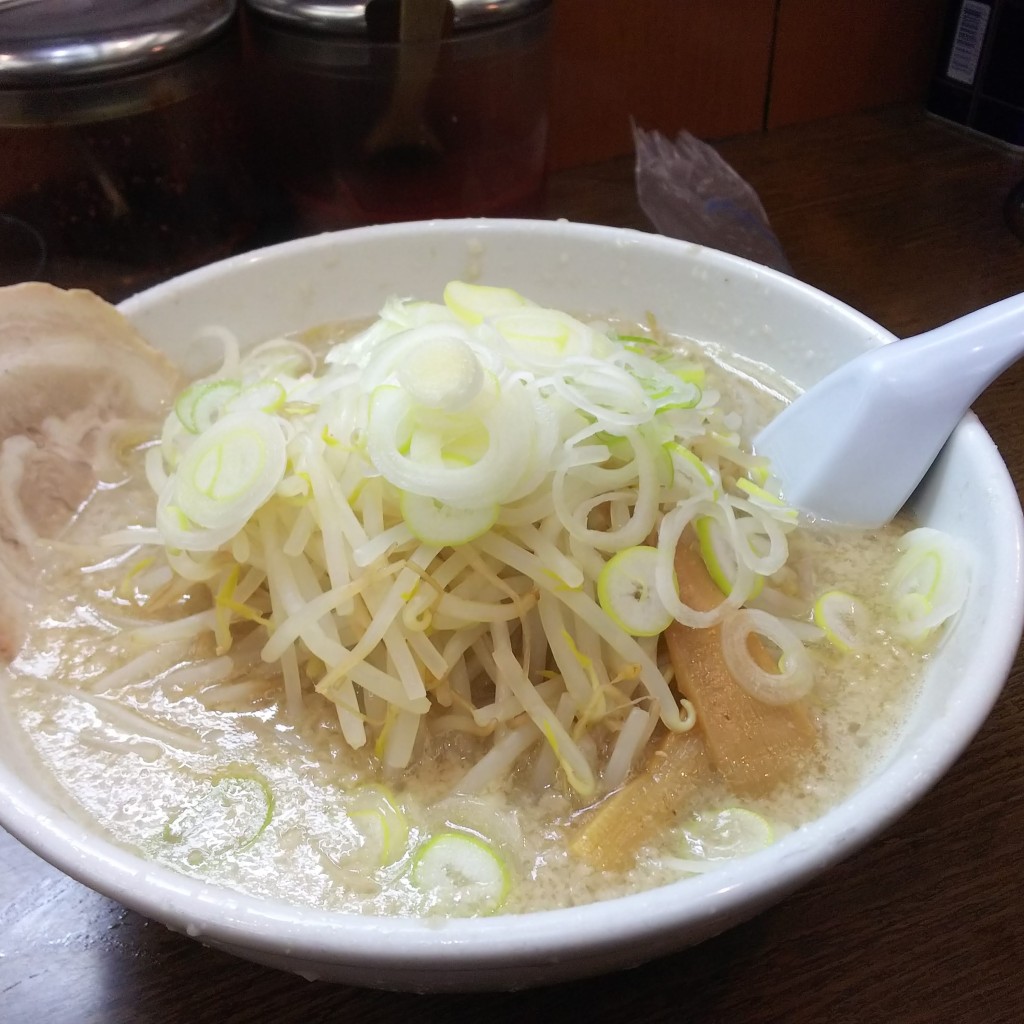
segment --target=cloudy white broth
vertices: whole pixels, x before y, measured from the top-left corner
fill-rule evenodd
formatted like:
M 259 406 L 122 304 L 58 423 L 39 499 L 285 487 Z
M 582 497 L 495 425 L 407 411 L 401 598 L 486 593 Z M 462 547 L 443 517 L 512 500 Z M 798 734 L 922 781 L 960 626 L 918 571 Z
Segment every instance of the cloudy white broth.
M 325 326 L 241 352 L 225 330 L 210 333 L 225 350 L 223 366 L 144 418 L 111 419 L 108 468 L 58 540 L 36 544 L 36 578 L 15 652 L 2 676 L 3 711 L 70 813 L 155 862 L 253 895 L 341 911 L 425 916 L 512 913 L 579 904 L 662 884 L 758 851 L 841 800 L 886 752 L 912 704 L 923 665 L 964 597 L 966 562 L 950 538 L 906 522 L 866 534 L 807 522 L 780 499 L 768 465 L 750 452 L 749 440 L 781 404 L 786 389 L 764 368 L 738 363 L 717 349 L 665 334 L 652 317 L 639 324 L 584 320 L 539 307 L 512 291 L 452 282 L 441 301 L 390 300 L 371 324 Z

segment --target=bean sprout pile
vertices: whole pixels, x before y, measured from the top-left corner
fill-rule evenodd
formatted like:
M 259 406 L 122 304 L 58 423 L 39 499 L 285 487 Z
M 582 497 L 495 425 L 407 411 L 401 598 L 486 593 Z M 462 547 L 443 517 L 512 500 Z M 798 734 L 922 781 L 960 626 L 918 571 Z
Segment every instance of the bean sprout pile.
M 694 727 L 693 707 L 674 688 L 658 637 L 673 620 L 696 629 L 723 623 L 723 646 L 737 683 L 768 704 L 803 698 L 814 684 L 808 642 L 855 646 L 861 608 L 849 595 L 824 595 L 809 622 L 794 619 L 784 591 L 789 535 L 800 517 L 771 490 L 768 466 L 746 448 L 739 414 L 725 410 L 702 365 L 648 331 L 626 334 L 536 305 L 512 290 L 451 282 L 441 303 L 392 298 L 370 326 L 331 347 L 321 359 L 295 337 L 272 339 L 243 354 L 227 331 L 222 367 L 183 391 L 146 456 L 146 476 L 157 496 L 156 525 L 113 535 L 121 543 L 158 545 L 176 575 L 209 591 L 209 608 L 191 615 L 184 627 L 213 637 L 219 657 L 256 636 L 262 661 L 279 667 L 289 711 L 299 716 L 315 692 L 333 702 L 343 741 L 397 771 L 411 764 L 428 741 L 453 733 L 489 739 L 459 784 L 467 792 L 506 777 L 527 753 L 536 780 L 561 776 L 584 799 L 615 789 L 627 777 L 659 722 L 677 733 Z M 943 570 L 955 557 L 940 553 L 903 566 L 899 591 L 909 635 L 917 636 L 953 613 L 963 590 Z M 681 601 L 674 568 L 675 550 L 685 537 L 695 543 L 723 598 L 718 608 L 700 611 Z M 778 652 L 778 672 L 766 672 L 748 654 L 750 635 L 763 636 Z

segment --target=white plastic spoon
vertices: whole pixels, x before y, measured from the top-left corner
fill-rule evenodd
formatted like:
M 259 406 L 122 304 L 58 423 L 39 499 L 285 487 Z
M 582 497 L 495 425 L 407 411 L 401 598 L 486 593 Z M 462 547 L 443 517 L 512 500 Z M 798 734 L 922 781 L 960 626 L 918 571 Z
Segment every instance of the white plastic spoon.
M 753 442 L 756 453 L 768 456 L 786 502 L 804 511 L 829 521 L 863 527 L 878 526 L 892 519 L 905 503 L 974 399 L 1007 367 L 1024 353 L 1024 297 L 1021 293 L 918 336 L 879 347 L 850 361 L 807 390 L 759 433 Z

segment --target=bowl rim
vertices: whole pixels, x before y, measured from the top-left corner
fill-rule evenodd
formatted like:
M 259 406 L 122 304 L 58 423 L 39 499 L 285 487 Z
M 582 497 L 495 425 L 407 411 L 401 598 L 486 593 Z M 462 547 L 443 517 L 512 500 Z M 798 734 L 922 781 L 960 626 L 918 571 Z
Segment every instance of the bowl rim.
M 51 864 L 95 890 L 175 929 L 208 942 L 302 960 L 358 966 L 388 966 L 405 971 L 442 970 L 448 974 L 518 965 L 524 968 L 570 957 L 577 962 L 634 943 L 658 944 L 682 925 L 702 921 L 727 927 L 796 888 L 802 881 L 855 852 L 921 798 L 940 779 L 972 739 L 999 696 L 1014 659 L 1024 622 L 1024 519 L 1013 482 L 990 437 L 973 414 L 966 415 L 954 434 L 972 448 L 993 490 L 989 503 L 998 513 L 990 528 L 1006 538 L 1006 558 L 993 568 L 990 581 L 999 595 L 1000 615 L 986 619 L 976 643 L 985 652 L 985 669 L 969 693 L 959 693 L 940 717 L 928 723 L 914 747 L 930 751 L 923 763 L 913 751 L 900 755 L 833 808 L 758 853 L 710 872 L 628 895 L 566 908 L 472 919 L 426 919 L 362 915 L 317 909 L 254 897 L 156 865 L 86 829 L 48 802 L 0 762 L 0 791 L 7 799 L 0 807 L 0 825 Z M 471 219 L 417 222 L 353 229 L 289 241 L 199 268 L 123 301 L 119 307 L 130 319 L 151 304 L 173 300 L 198 283 L 229 275 L 249 265 L 317 251 L 374 238 L 435 231 L 494 235 L 544 233 L 673 251 L 691 245 L 715 268 L 751 273 L 830 308 L 870 329 L 869 338 L 884 344 L 893 337 L 871 319 L 812 286 L 729 254 L 631 229 L 557 221 Z

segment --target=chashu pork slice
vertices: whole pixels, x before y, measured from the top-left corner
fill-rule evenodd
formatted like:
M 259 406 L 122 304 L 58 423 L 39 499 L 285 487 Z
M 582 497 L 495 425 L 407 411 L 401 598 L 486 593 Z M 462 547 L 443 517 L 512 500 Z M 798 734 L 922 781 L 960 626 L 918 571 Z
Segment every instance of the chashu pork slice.
M 65 291 L 39 282 L 0 288 L 0 664 L 10 661 L 22 643 L 27 613 L 39 575 L 39 556 L 47 539 L 60 538 L 94 490 L 105 466 L 112 465 L 111 446 L 119 425 L 157 418 L 179 388 L 179 373 L 166 357 L 150 347 L 115 308 L 89 291 Z

